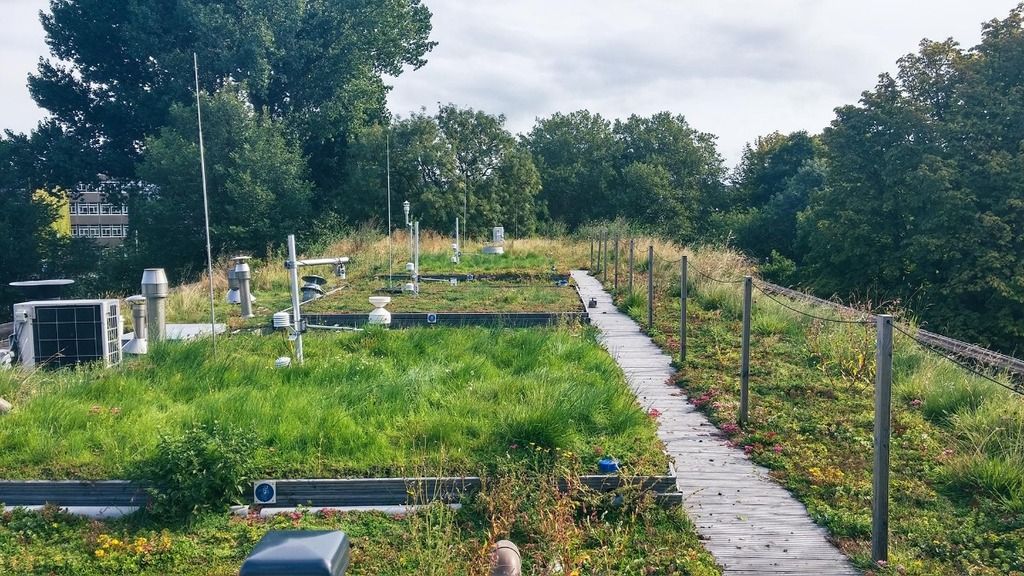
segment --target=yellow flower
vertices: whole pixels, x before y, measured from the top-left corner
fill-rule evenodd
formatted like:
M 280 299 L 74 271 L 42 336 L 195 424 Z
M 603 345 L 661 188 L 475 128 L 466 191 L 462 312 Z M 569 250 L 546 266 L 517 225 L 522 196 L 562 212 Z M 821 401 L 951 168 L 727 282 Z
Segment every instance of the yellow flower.
M 103 558 L 106 554 L 105 550 L 103 549 L 97 549 L 94 553 L 97 558 Z

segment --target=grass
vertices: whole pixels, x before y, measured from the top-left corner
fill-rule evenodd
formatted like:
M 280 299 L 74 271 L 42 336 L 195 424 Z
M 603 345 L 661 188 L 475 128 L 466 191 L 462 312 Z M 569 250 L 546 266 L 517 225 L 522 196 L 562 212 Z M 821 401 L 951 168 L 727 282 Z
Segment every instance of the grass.
M 347 575 L 394 576 L 412 574 L 484 576 L 489 573 L 490 544 L 502 538 L 511 538 L 521 549 L 525 574 L 671 574 L 709 576 L 720 574 L 709 553 L 702 548 L 691 523 L 679 509 L 663 510 L 637 494 L 623 493 L 621 503 L 611 504 L 611 499 L 578 489 L 566 494 L 555 490 L 552 473 L 526 473 L 512 466 L 489 483 L 483 493 L 465 501 L 458 512 L 437 504 L 393 518 L 379 513 L 345 513 L 329 510 L 314 513 L 303 511 L 262 519 L 257 516 L 240 517 L 211 513 L 194 518 L 189 526 L 159 524 L 144 516 L 101 522 L 68 516 L 49 508 L 38 514 L 11 510 L 0 515 L 0 573 L 15 575 L 97 576 L 110 574 L 202 576 L 236 575 L 243 560 L 268 529 L 328 529 L 345 531 L 351 542 L 351 562 Z
M 150 354 L 114 369 L 86 368 L 58 371 L 0 372 L 0 395 L 14 402 L 15 410 L 0 420 L 0 478 L 114 478 L 129 475 L 138 463 L 152 456 L 159 432 L 176 433 L 197 422 L 256 428 L 263 450 L 254 455 L 266 477 L 323 477 L 400 474 L 417 467 L 444 468 L 444 473 L 483 473 L 514 446 L 536 445 L 580 454 L 595 465 L 600 453 L 614 454 L 634 470 L 661 474 L 667 466 L 654 435 L 655 426 L 632 397 L 616 364 L 597 344 L 591 329 L 551 330 L 417 329 L 402 331 L 371 330 L 355 333 L 309 333 L 305 339 L 306 364 L 279 371 L 272 366 L 275 358 L 289 353 L 289 342 L 282 336 L 239 335 L 218 340 L 218 356 L 210 357 L 209 341 L 152 345 Z
M 910 339 L 898 333 L 895 344 L 891 460 L 890 562 L 882 568 L 870 562 L 871 483 L 875 336 L 873 326 L 828 323 L 803 317 L 755 292 L 752 327 L 750 424 L 744 429 L 729 425 L 728 439 L 746 450 L 797 496 L 859 567 L 881 574 L 942 575 L 1024 574 L 1024 400 L 916 346 Z M 737 254 L 718 249 L 690 250 L 689 353 L 678 380 L 689 396 L 718 425 L 737 421 L 741 285 L 730 283 L 751 271 Z M 672 276 L 679 273 L 668 261 L 678 258 L 679 247 L 657 243 L 654 340 L 678 357 L 678 295 L 672 293 Z M 646 304 L 639 306 L 636 297 L 622 293 L 617 303 L 640 322 L 646 322 Z M 786 305 L 821 316 L 848 319 L 834 311 L 786 301 Z M 696 273 L 697 269 L 729 283 L 714 282 Z
M 408 312 L 523 311 L 577 311 L 579 302 L 573 291 L 554 287 L 551 273 L 566 275 L 570 269 L 585 267 L 589 260 L 588 246 L 565 239 L 523 239 L 507 242 L 505 255 L 479 255 L 480 244 L 466 244 L 460 264 L 451 264 L 450 239 L 431 233 L 421 236 L 421 270 L 424 277 L 463 274 L 512 276 L 520 286 L 508 286 L 508 277 L 498 282 L 462 283 L 456 287 L 426 282 L 421 285 L 421 296 L 396 295 L 391 310 Z M 300 258 L 326 256 L 350 256 L 347 281 L 337 280 L 327 267 L 302 269 L 302 274 L 318 274 L 328 279 L 326 290 L 343 289 L 308 307 L 312 311 L 369 312 L 368 297 L 385 286 L 391 255 L 386 237 L 367 230 L 335 242 L 320 254 L 299 254 Z M 218 320 L 234 327 L 266 325 L 273 313 L 291 306 L 288 273 L 281 263 L 286 259 L 283 254 L 266 261 L 251 261 L 255 317 L 247 321 L 240 318 L 238 307 L 226 304 L 228 260 L 214 266 L 225 273 L 216 275 L 214 282 L 215 310 Z M 182 323 L 209 322 L 209 285 L 205 276 L 200 282 L 173 287 L 167 301 L 167 322 Z M 396 275 L 404 274 L 406 262 L 410 259 L 407 235 L 396 232 L 393 242 L 393 270 Z
M 463 281 L 455 285 L 444 282 L 421 282 L 419 294 L 404 293 L 391 295 L 392 301 L 387 308 L 393 312 L 549 312 L 559 313 L 581 312 L 583 307 L 576 289 L 570 286 L 558 287 L 550 277 L 530 278 L 524 281 Z M 372 280 L 354 283 L 339 291 L 303 306 L 304 312 L 312 313 L 352 312 L 365 313 L 372 309 L 367 300 L 370 295 L 383 292 L 385 281 Z

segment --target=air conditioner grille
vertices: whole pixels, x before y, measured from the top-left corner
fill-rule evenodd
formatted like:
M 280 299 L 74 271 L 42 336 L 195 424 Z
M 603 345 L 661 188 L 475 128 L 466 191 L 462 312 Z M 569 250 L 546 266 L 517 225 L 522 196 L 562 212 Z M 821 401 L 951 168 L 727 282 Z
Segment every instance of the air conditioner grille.
M 120 346 L 118 341 L 119 321 L 117 307 L 110 307 L 106 310 L 98 304 L 78 305 L 37 306 L 33 330 L 34 357 L 35 363 L 58 367 L 104 359 L 109 365 L 120 362 Z M 104 350 L 109 351 L 104 358 Z

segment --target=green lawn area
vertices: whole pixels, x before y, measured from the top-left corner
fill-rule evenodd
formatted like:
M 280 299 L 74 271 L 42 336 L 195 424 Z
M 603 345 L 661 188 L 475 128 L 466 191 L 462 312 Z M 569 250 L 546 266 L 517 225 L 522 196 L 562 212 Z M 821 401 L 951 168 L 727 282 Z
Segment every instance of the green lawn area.
M 583 305 L 574 287 L 556 285 L 549 275 L 538 277 L 528 277 L 515 280 L 488 280 L 460 281 L 456 286 L 443 282 L 421 282 L 419 293 L 390 294 L 392 301 L 387 307 L 392 312 L 553 312 L 561 313 L 583 312 Z M 344 312 L 366 313 L 373 309 L 367 298 L 375 294 L 382 294 L 387 281 L 386 277 L 383 281 L 377 280 L 354 282 L 339 291 L 302 306 L 303 310 L 309 313 L 321 313 Z M 401 285 L 397 278 L 396 285 Z
M 504 255 L 465 254 L 459 264 L 450 263 L 451 251 L 436 249 L 422 252 L 420 264 L 421 276 L 447 279 L 449 275 L 473 274 L 483 279 L 476 281 L 462 281 L 456 286 L 441 282 L 422 282 L 419 295 L 393 294 L 393 303 L 387 307 L 394 312 L 582 312 L 582 305 L 574 288 L 556 286 L 553 275 L 568 276 L 569 269 L 586 265 L 582 253 L 584 246 L 569 240 L 530 239 L 508 246 Z M 372 243 L 353 246 L 348 239 L 324 252 L 329 255 L 348 255 L 352 257 L 345 280 L 337 279 L 328 267 L 302 268 L 299 275 L 319 274 L 327 280 L 326 291 L 338 290 L 319 300 L 303 305 L 302 309 L 314 313 L 344 312 L 353 313 L 368 313 L 372 308 L 367 298 L 387 288 L 389 267 L 386 240 L 377 239 Z M 218 320 L 232 327 L 255 327 L 269 324 L 272 313 L 291 307 L 288 274 L 279 260 L 252 261 L 255 317 L 244 321 L 239 317 L 239 307 L 226 304 L 226 280 L 219 278 L 215 284 L 215 307 Z M 179 323 L 203 323 L 209 321 L 208 287 L 205 282 L 173 287 L 167 306 L 167 321 Z M 394 285 L 399 287 L 405 280 L 406 244 L 395 244 Z
M 88 368 L 54 371 L 0 371 L 0 395 L 14 402 L 14 411 L 0 420 L 0 477 L 11 479 L 116 478 L 130 476 L 139 464 L 154 455 L 159 434 L 176 435 L 196 423 L 254 429 L 260 448 L 252 457 L 265 478 L 403 475 L 482 474 L 492 470 L 499 459 L 530 444 L 571 453 L 595 468 L 600 454 L 615 455 L 632 471 L 663 474 L 667 465 L 654 434 L 655 425 L 634 400 L 617 365 L 596 342 L 592 329 L 580 327 L 553 330 L 419 329 L 397 331 L 375 330 L 353 333 L 310 333 L 304 338 L 306 364 L 279 371 L 272 366 L 276 357 L 289 354 L 290 344 L 283 335 L 239 335 L 218 339 L 217 355 L 212 357 L 209 341 L 164 343 L 151 348 L 150 354 L 113 369 Z
M 886 567 L 873 566 L 870 559 L 871 488 L 875 335 L 873 326 L 828 323 L 802 317 L 775 304 L 755 291 L 752 324 L 750 423 L 745 429 L 735 425 L 739 400 L 738 379 L 742 307 L 741 286 L 706 282 L 691 268 L 688 325 L 688 356 L 678 380 L 693 402 L 706 412 L 728 438 L 765 466 L 805 504 L 814 520 L 824 526 L 859 567 L 888 575 L 1024 575 L 1024 400 L 916 346 L 911 339 L 897 333 L 895 345 L 891 456 L 890 561 Z M 678 358 L 679 286 L 677 265 L 663 262 L 677 258 L 666 252 L 656 268 L 655 340 Z M 635 295 L 622 294 L 616 302 L 634 318 L 646 322 L 646 286 L 640 284 Z M 736 257 L 711 251 L 689 256 L 692 265 L 707 270 Z M 835 317 L 833 311 L 787 303 L 820 316 Z M 742 273 L 718 266 L 715 276 L 734 278 Z

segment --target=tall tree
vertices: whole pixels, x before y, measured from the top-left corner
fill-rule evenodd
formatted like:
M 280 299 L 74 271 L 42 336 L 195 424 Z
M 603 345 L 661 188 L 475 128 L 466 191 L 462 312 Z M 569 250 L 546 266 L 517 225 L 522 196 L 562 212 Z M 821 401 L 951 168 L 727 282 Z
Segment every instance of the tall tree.
M 808 207 L 800 217 L 801 242 L 807 247 L 803 276 L 820 291 L 846 293 L 865 290 L 885 298 L 897 298 L 909 303 L 932 328 L 1009 351 L 1024 348 L 1024 239 L 1017 231 L 1024 229 L 1024 44 L 1024 9 L 1021 5 L 1006 18 L 985 24 L 980 45 L 965 52 L 954 41 L 922 42 L 919 52 L 901 59 L 896 77 L 883 75 L 874 91 L 866 92 L 859 105 L 839 108 L 835 122 L 823 133 L 828 168 L 825 187 L 813 194 Z
M 571 230 L 588 221 L 616 218 L 615 192 L 618 187 L 617 160 L 621 153 L 621 147 L 612 130 L 612 124 L 599 114 L 593 114 L 585 109 L 567 114 L 557 113 L 548 118 L 540 119 L 525 138 L 525 142 L 532 154 L 543 184 L 538 200 L 546 208 L 549 219 L 564 222 Z
M 619 164 L 623 178 L 618 197 L 618 213 L 671 234 L 681 241 L 692 241 L 707 230 L 705 224 L 712 209 L 721 200 L 724 171 L 722 160 L 716 149 L 714 135 L 695 131 L 681 115 L 674 116 L 668 112 L 660 112 L 649 117 L 631 116 L 626 121 L 616 121 L 613 131 L 620 143 Z
M 93 163 L 112 176 L 132 177 L 146 139 L 169 121 L 171 104 L 187 104 L 192 97 L 192 52 L 198 52 L 203 89 L 212 93 L 230 81 L 246 86 L 246 100 L 275 119 L 283 119 L 299 135 L 314 169 L 313 177 L 325 197 L 336 192 L 348 136 L 354 128 L 385 117 L 384 101 L 387 90 L 381 74 L 399 75 L 405 66 L 420 67 L 433 44 L 430 40 L 430 12 L 417 0 L 126 0 L 50 0 L 50 12 L 41 16 L 52 57 L 40 61 L 38 72 L 29 78 L 30 91 L 38 104 L 50 111 L 57 123 L 93 156 Z
M 797 214 L 805 208 L 810 192 L 824 184 L 824 163 L 814 161 L 818 154 L 814 139 L 805 132 L 797 132 L 786 135 L 776 132 L 757 139 L 753 146 L 746 146 L 729 188 L 730 216 L 725 220 L 730 232 L 735 234 L 737 245 L 747 253 L 759 257 L 768 257 L 773 251 L 790 259 L 799 259 L 795 244 Z
M 203 112 L 212 242 L 215 255 L 231 249 L 264 255 L 269 247 L 281 244 L 288 233 L 302 233 L 309 214 L 311 184 L 306 178 L 307 168 L 297 144 L 286 137 L 283 124 L 255 110 L 244 100 L 245 92 L 230 84 L 203 101 Z M 155 262 L 174 270 L 201 269 L 205 254 L 204 220 L 195 106 L 173 105 L 167 127 L 145 141 L 146 152 L 138 174 L 154 188 L 139 196 L 132 211 L 132 226 L 138 236 L 142 251 Z

